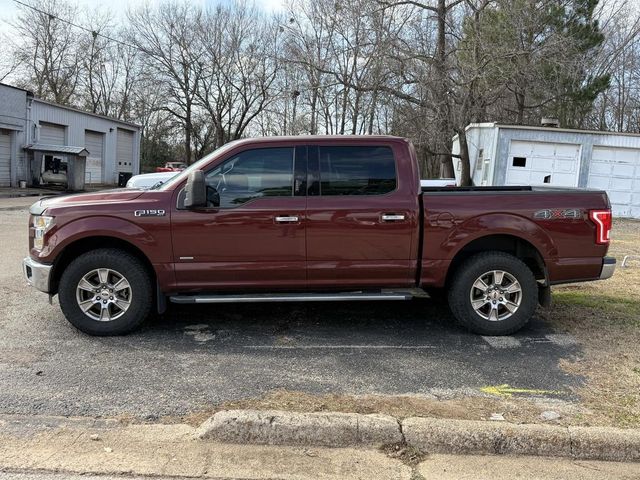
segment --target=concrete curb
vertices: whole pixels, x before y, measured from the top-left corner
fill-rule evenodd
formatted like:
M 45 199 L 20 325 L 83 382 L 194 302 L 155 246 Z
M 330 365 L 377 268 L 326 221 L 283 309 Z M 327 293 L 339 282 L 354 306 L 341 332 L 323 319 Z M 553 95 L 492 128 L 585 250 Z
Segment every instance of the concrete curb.
M 415 446 L 427 452 L 461 454 L 502 454 L 556 456 L 571 457 L 571 441 L 566 428 L 540 425 L 522 425 L 499 422 L 467 421 L 429 418 L 408 418 L 402 422 L 403 431 L 407 443 Z
M 387 415 L 366 415 L 347 413 L 302 413 L 278 411 L 230 410 L 219 412 L 203 423 L 195 432 L 198 439 L 232 443 L 271 445 L 333 446 L 338 447 L 376 446 L 403 442 L 429 453 L 472 454 L 504 454 L 566 457 L 578 459 L 624 461 L 640 461 L 640 430 L 628 430 L 600 427 L 567 427 L 544 425 L 412 417 L 400 421 Z
M 217 413 L 201 425 L 196 431 L 196 435 L 199 439 L 233 443 L 271 445 L 296 445 L 341 447 L 352 446 L 375 446 L 384 444 L 401 442 L 403 438 L 398 421 L 392 417 L 384 415 L 364 415 L 348 413 L 301 413 L 278 411 L 230 410 Z

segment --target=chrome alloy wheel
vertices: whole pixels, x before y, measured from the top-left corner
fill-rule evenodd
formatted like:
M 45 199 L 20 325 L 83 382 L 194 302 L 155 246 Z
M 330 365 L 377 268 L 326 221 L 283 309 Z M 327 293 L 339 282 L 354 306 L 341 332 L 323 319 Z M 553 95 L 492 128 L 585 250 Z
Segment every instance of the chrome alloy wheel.
M 471 304 L 476 313 L 483 318 L 490 321 L 499 321 L 507 319 L 517 311 L 522 301 L 522 289 L 520 284 L 515 277 L 507 272 L 499 270 L 494 270 L 485 273 L 478 277 L 471 287 L 470 296 Z
M 78 305 L 85 315 L 94 320 L 105 322 L 115 320 L 125 314 L 131 304 L 132 296 L 131 286 L 126 278 L 117 271 L 106 268 L 99 268 L 91 271 L 82 277 L 76 288 L 76 298 Z

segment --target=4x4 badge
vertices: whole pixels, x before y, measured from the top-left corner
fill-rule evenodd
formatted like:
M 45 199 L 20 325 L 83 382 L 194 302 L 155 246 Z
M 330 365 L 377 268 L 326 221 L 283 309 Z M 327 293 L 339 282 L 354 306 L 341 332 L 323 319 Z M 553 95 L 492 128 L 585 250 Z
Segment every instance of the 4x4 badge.
M 548 220 L 561 219 L 577 219 L 581 217 L 581 211 L 578 209 L 545 209 L 535 212 L 533 216 L 536 219 Z

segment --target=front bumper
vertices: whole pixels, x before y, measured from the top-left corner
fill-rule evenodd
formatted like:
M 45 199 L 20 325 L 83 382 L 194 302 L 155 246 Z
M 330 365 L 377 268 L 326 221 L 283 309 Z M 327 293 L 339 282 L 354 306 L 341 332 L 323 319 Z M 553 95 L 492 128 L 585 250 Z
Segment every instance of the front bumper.
M 33 287 L 45 293 L 49 293 L 50 276 L 52 265 L 43 264 L 36 261 L 29 257 L 23 258 L 23 272 L 28 283 Z
M 607 279 L 613 276 L 615 270 L 616 264 L 616 259 L 612 257 L 604 257 L 603 264 L 600 276 L 601 280 Z

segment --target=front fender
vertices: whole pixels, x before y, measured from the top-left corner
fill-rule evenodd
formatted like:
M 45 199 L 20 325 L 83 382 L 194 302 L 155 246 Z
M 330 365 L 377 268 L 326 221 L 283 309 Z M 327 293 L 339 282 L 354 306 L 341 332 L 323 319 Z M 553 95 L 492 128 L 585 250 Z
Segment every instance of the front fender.
M 54 230 L 48 238 L 45 246 L 42 251 L 32 250 L 31 255 L 44 263 L 52 263 L 59 254 L 69 245 L 81 239 L 92 237 L 113 237 L 128 242 L 147 254 L 158 250 L 158 239 L 136 224 L 124 219 L 110 216 L 92 216 L 71 221 Z M 154 262 L 170 261 L 167 259 L 160 259 L 154 258 Z

